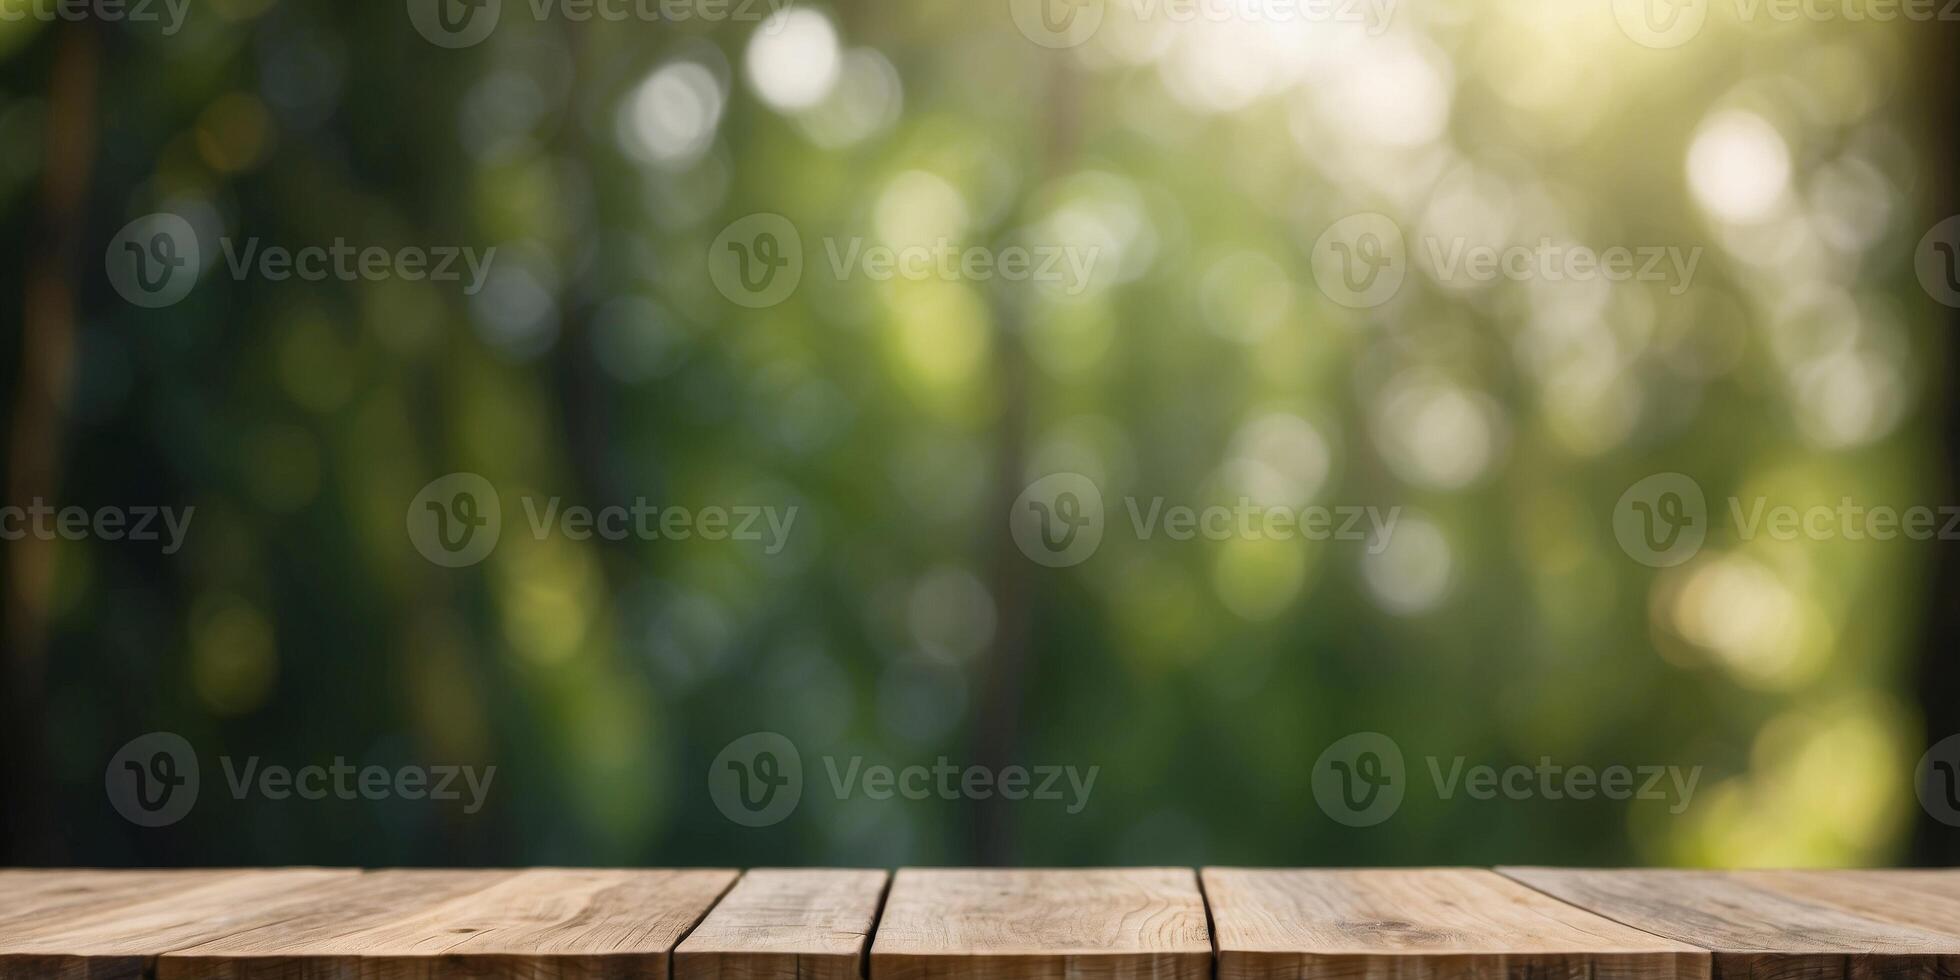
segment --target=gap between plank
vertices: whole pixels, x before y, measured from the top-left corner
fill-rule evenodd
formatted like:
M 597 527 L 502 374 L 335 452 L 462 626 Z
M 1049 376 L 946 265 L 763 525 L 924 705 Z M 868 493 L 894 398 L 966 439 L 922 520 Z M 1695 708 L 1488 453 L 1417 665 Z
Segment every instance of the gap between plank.
M 1212 909 L 1211 901 L 1206 886 L 1203 866 L 1193 869 L 1206 921 L 1207 936 L 1211 947 L 1211 952 L 1209 976 L 1211 980 L 1218 980 L 1220 973 L 1220 954 L 1219 939 Z
M 886 869 L 886 875 L 868 928 L 864 937 L 862 954 L 860 958 L 858 974 L 862 980 L 869 980 L 870 975 L 872 950 L 875 944 L 876 934 L 881 923 L 889 897 L 899 868 Z
M 709 916 L 728 896 L 740 882 L 746 878 L 752 869 L 744 869 L 738 868 L 735 875 L 705 908 L 695 920 L 675 939 L 665 955 L 667 970 L 667 980 L 674 980 L 680 946 L 706 921 Z

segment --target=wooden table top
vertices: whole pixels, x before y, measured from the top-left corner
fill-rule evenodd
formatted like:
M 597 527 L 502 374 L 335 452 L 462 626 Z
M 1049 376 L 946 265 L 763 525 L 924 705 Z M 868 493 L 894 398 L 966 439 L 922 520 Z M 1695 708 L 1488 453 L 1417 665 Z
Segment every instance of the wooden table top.
M 1331 869 L 861 870 L 355 870 L 292 868 L 188 871 L 0 870 L 0 977 L 171 980 L 494 977 L 689 980 L 1439 980 L 1953 980 L 1960 975 L 1960 871 L 1611 871 L 1564 869 Z

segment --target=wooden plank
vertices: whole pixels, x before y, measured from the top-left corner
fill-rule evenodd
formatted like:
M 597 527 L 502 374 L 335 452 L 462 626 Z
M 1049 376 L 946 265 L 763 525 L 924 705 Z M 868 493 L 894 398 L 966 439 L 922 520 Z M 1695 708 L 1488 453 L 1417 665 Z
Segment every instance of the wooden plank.
M 1960 870 L 1835 870 L 1831 871 L 1735 871 L 1734 877 L 1755 887 L 1774 889 L 1784 894 L 1845 909 L 1856 910 L 1870 916 L 1951 936 L 1960 928 Z
M 871 980 L 1209 980 L 1212 950 L 1196 876 L 1190 869 L 1038 870 L 936 870 L 907 868 L 897 872 L 876 932 L 871 957 Z
M 353 977 L 361 975 L 362 962 L 358 952 L 341 952 L 340 945 L 348 936 L 401 923 L 412 914 L 475 894 L 516 876 L 517 871 L 435 870 L 391 870 L 365 873 L 336 887 L 316 890 L 313 903 L 277 921 L 260 924 L 166 954 L 159 959 L 156 969 L 157 980 L 224 980 L 230 978 L 309 976 L 319 975 Z
M 1915 901 L 1933 901 L 1931 893 L 1915 900 L 1868 883 L 1855 889 L 1849 876 L 1835 882 L 1787 872 L 1731 872 L 1670 870 L 1602 871 L 1514 868 L 1500 870 L 1513 878 L 1563 900 L 1624 923 L 1712 950 L 1716 980 L 1931 980 L 1960 974 L 1960 919 L 1943 927 L 1931 919 L 1915 922 L 1897 917 Z
M 1501 980 L 1508 977 L 1580 977 L 1610 980 L 1707 980 L 1711 961 L 1706 951 L 1620 924 L 1567 905 L 1486 870 L 1280 870 L 1208 868 L 1202 878 L 1218 947 L 1217 980 L 1312 977 L 1316 980 Z
M 1216 919 L 1218 980 L 1469 980 L 1549 976 L 1612 980 L 1948 980 L 1960 976 L 1960 871 L 1571 871 L 1544 869 L 1352 871 L 1207 869 L 1202 879 L 1185 869 L 1066 871 L 903 870 L 896 876 L 881 919 L 877 900 L 887 876 L 877 871 L 757 871 L 729 891 L 735 872 L 583 870 L 353 872 L 321 869 L 263 871 L 0 871 L 0 978 L 156 978 L 163 980 L 254 978 L 628 977 L 671 980 L 853 980 L 866 964 L 866 936 L 878 919 L 868 958 L 873 980 L 1209 980 L 1214 965 L 1204 894 Z
M 283 917 L 296 905 L 304 905 L 311 890 L 356 876 L 357 872 L 316 869 L 289 869 L 274 871 L 221 873 L 187 872 L 178 877 L 139 872 L 128 882 L 104 880 L 99 872 L 82 872 L 75 886 L 88 897 L 42 913 L 0 921 L 0 980 L 64 978 L 140 978 L 160 954 Z
M 733 883 L 737 873 L 723 870 L 682 871 L 536 869 L 520 871 L 379 871 L 283 922 L 265 923 L 168 954 L 157 962 L 157 980 L 267 980 L 327 976 L 416 980 L 439 977 L 614 978 L 668 979 L 670 953 Z
M 141 899 L 158 897 L 168 892 L 191 888 L 235 872 L 216 870 L 178 871 L 144 870 L 66 870 L 0 869 L 0 895 L 6 900 L 0 906 L 0 929 L 24 930 L 30 921 L 44 921 L 72 914 L 77 910 L 124 904 Z
M 765 869 L 748 871 L 675 952 L 674 980 L 857 980 L 864 975 L 865 957 L 889 876 L 883 870 L 812 870 Z

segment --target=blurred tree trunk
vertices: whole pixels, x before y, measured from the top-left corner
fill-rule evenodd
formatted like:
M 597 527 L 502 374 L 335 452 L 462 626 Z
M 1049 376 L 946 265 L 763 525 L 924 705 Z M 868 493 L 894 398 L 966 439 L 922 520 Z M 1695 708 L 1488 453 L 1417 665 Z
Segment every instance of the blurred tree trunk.
M 1924 747 L 1960 731 L 1960 542 L 1938 542 L 1917 689 L 1926 724 Z M 1922 223 L 1925 227 L 1960 211 L 1960 24 L 1942 21 L 1927 25 L 1933 32 L 1923 57 L 1928 73 L 1926 122 L 1933 137 L 1929 170 L 1935 181 L 1928 199 L 1933 208 Z M 1951 390 L 1960 373 L 1960 315 L 1960 310 L 1946 310 L 1947 331 L 1944 346 L 1944 401 L 1939 408 L 1946 462 L 1945 487 L 1949 498 L 1960 483 L 1960 398 Z M 1930 866 L 1960 866 L 1960 830 L 1936 821 L 1921 807 L 1914 808 L 1918 818 L 1912 857 L 1915 864 Z
M 20 367 L 7 464 L 7 503 L 25 506 L 38 499 L 53 500 L 60 492 L 64 432 L 71 385 L 76 315 L 76 286 L 81 268 L 87 192 L 95 149 L 99 43 L 91 24 L 61 24 L 50 74 L 45 154 L 42 164 L 40 250 L 29 259 L 23 298 Z M 7 853 L 14 864 L 55 864 L 63 856 L 53 817 L 53 781 L 48 777 L 47 618 L 55 552 L 54 543 L 29 534 L 6 548 L 5 636 L 8 685 L 7 781 L 11 797 Z
M 983 664 L 974 732 L 977 764 L 995 773 L 1016 762 L 1020 744 L 1020 720 L 1031 639 L 1032 576 L 1041 570 L 1019 552 L 1008 524 L 1009 511 L 1025 488 L 1029 421 L 1028 384 L 1029 367 L 1023 338 L 1027 305 L 1023 303 L 996 311 L 1003 328 L 996 336 L 995 370 L 1000 395 L 1001 417 L 996 441 L 994 499 L 987 513 L 993 546 L 988 587 L 995 603 L 997 619 L 995 638 Z M 1070 52 L 1044 52 L 1052 61 L 1047 83 L 1048 93 L 1040 170 L 1029 186 L 1038 189 L 1068 171 L 1075 153 L 1078 125 L 1078 85 Z M 981 865 L 1014 865 L 1019 862 L 1007 802 L 997 794 L 973 803 L 973 859 Z

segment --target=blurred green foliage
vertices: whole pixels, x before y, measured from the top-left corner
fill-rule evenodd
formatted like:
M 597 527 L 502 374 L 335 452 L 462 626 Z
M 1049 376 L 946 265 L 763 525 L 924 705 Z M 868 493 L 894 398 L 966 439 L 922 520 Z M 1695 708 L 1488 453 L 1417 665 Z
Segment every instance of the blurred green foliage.
M 1927 545 L 1739 539 L 1719 525 L 1695 561 L 1658 571 L 1628 559 L 1612 536 L 1615 501 L 1648 473 L 1691 473 L 1710 497 L 1905 505 L 1937 500 L 1938 444 L 1925 420 L 1944 341 L 1911 273 L 1930 189 L 1916 124 L 1917 25 L 1732 24 L 1719 4 L 1703 37 L 1675 50 L 1633 44 L 1601 3 L 1409 4 L 1377 38 L 1349 25 L 1150 21 L 1118 8 L 1088 45 L 1050 51 L 1017 32 L 1006 3 L 796 5 L 791 22 L 572 23 L 513 1 L 485 44 L 449 51 L 419 37 L 398 3 L 199 0 L 175 37 L 132 25 L 0 23 L 0 199 L 23 259 L 35 251 L 46 141 L 71 126 L 93 139 L 58 487 L 63 502 L 195 504 L 197 524 L 183 553 L 65 542 L 48 552 L 46 750 L 67 861 L 78 863 L 640 864 L 907 863 L 1881 863 L 1898 857 L 1910 822 L 1917 725 L 1908 682 Z M 154 312 L 120 302 L 95 257 L 126 221 L 157 210 L 186 215 L 209 240 L 499 247 L 490 287 L 473 298 L 437 282 L 267 282 L 209 273 L 186 302 Z M 1393 304 L 1353 311 L 1316 288 L 1310 252 L 1329 224 L 1360 210 L 1474 241 L 1705 248 L 1692 290 L 1655 283 L 1444 282 L 1417 265 Z M 497 765 L 490 805 L 475 816 L 421 803 L 230 799 L 218 758 Z M 619 544 L 515 533 L 525 495 L 584 503 L 799 505 L 798 532 L 783 555 L 699 540 Z M 1099 278 L 1077 295 L 1014 284 L 831 276 L 824 241 L 1095 244 Z M 823 759 L 897 766 L 986 760 L 1102 767 L 1085 811 L 1032 802 L 998 810 L 940 800 L 832 799 Z M 1424 789 L 1428 760 L 1705 766 L 1695 804 L 1677 816 L 1663 802 L 1440 800 Z M 1137 540 L 1120 500 L 1228 505 L 1242 497 L 1405 509 L 1394 543 Z M 176 827 L 139 832 L 103 802 L 102 760 L 150 730 L 182 732 L 206 758 L 206 803 Z M 1091 562 L 1043 569 L 1008 543 L 1005 504 L 1031 480 L 1059 470 L 1090 475 L 1108 497 L 1112 530 Z M 430 479 L 479 472 L 502 491 L 507 532 L 489 561 L 456 571 L 424 562 L 403 534 L 404 508 Z M 1349 830 L 1315 806 L 1309 770 L 1328 743 L 1357 730 L 1393 736 L 1417 785 L 1390 824 Z M 755 831 L 724 820 L 706 794 L 710 760 L 751 731 L 784 732 L 802 750 L 806 796 L 791 820 Z M 732 220 L 780 213 L 802 231 L 806 275 L 787 303 L 751 311 L 715 291 L 708 247 Z M 93 111 L 66 119 L 50 82 L 72 33 L 92 39 Z

